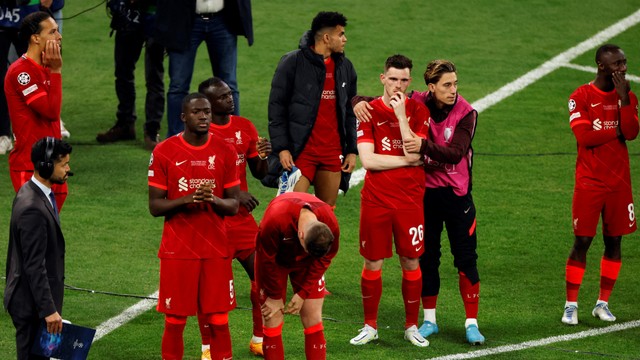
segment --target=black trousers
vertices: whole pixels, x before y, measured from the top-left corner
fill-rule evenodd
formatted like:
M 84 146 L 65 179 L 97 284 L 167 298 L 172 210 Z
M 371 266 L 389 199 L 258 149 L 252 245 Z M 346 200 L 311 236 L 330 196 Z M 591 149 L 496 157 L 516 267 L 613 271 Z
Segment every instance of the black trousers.
M 425 251 L 420 260 L 420 266 L 423 278 L 422 296 L 434 296 L 439 293 L 440 283 L 439 269 L 441 253 L 441 236 L 443 229 L 443 225 L 446 226 L 450 247 L 454 260 L 454 265 L 459 271 L 464 272 L 473 284 L 477 283 L 479 279 L 477 268 L 477 237 L 475 227 L 476 210 L 470 192 L 463 196 L 456 195 L 451 187 L 444 188 L 426 189 L 424 199 L 425 227 Z
M 144 129 L 146 133 L 153 135 L 158 133 L 164 112 L 165 97 L 164 88 L 164 58 L 165 48 L 153 39 L 146 36 L 143 29 L 137 30 L 116 30 L 114 51 L 115 67 L 115 88 L 118 99 L 117 118 L 116 126 L 133 127 L 137 118 L 135 107 L 136 94 L 135 85 L 135 67 L 144 46 L 145 54 L 144 60 L 145 68 L 146 97 L 145 102 L 145 114 L 146 118 Z
M 11 45 L 13 44 L 16 49 L 17 56 L 20 56 L 26 52 L 27 46 L 18 40 L 18 29 L 10 28 L 0 28 L 0 79 L 4 80 L 8 69 L 8 56 Z M 6 98 L 4 92 L 4 86 L 0 86 L 0 136 L 11 136 L 11 127 Z
M 44 321 L 35 314 L 33 316 L 27 317 L 21 317 L 12 315 L 12 320 L 16 330 L 16 338 L 17 360 L 32 360 L 49 359 L 48 357 L 44 357 L 31 354 L 30 352 L 34 342 L 37 341 L 37 336 L 40 325 Z

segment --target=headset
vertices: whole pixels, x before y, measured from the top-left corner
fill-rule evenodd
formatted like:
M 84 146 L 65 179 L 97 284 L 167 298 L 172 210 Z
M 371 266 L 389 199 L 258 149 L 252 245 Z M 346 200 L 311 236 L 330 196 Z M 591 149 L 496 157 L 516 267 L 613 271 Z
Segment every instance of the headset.
M 45 179 L 49 179 L 52 176 L 54 168 L 54 163 L 52 157 L 55 145 L 55 138 L 51 137 L 46 137 L 46 143 L 43 161 L 38 161 L 38 167 L 39 175 Z

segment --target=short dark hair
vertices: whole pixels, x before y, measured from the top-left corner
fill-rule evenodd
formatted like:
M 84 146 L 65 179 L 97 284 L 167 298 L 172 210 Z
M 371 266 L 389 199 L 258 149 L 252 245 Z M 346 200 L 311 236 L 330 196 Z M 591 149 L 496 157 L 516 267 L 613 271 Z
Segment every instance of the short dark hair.
M 48 19 L 52 17 L 50 13 L 43 11 L 37 11 L 26 16 L 23 20 L 20 26 L 19 31 L 19 38 L 24 44 L 28 44 L 30 39 L 31 35 L 38 34 L 42 31 L 41 22 Z
M 424 73 L 424 78 L 426 86 L 431 83 L 437 84 L 443 74 L 448 73 L 456 73 L 456 68 L 453 62 L 447 60 L 437 59 L 439 60 L 434 60 L 428 63 L 426 69 Z
M 599 64 L 601 60 L 601 56 L 605 53 L 609 53 L 617 51 L 622 49 L 618 46 L 613 44 L 604 44 L 597 49 L 595 56 L 595 60 L 596 64 Z
M 391 56 L 386 59 L 385 64 L 384 71 L 386 72 L 389 68 L 393 67 L 397 69 L 403 69 L 408 68 L 410 71 L 412 68 L 412 60 L 405 56 L 400 54 L 396 54 Z
M 305 241 L 306 249 L 310 256 L 317 258 L 325 256 L 330 250 L 334 239 L 334 235 L 326 224 L 321 222 L 316 222 L 309 227 L 305 233 Z
M 345 27 L 346 27 L 347 23 L 347 18 L 342 14 L 338 12 L 324 12 L 324 11 L 317 14 L 312 21 L 311 30 L 310 34 L 312 39 L 314 39 L 318 36 L 320 31 L 325 28 L 333 28 L 339 25 Z
M 213 86 L 219 86 L 224 82 L 221 78 L 217 77 L 213 77 L 208 79 L 201 82 L 198 87 L 198 92 L 204 94 L 205 90 L 210 87 Z
M 195 92 L 189 94 L 183 98 L 181 109 L 184 114 L 186 108 L 192 100 L 197 99 L 203 99 L 207 100 L 207 103 L 209 101 L 207 97 L 203 94 L 199 92 Z
M 63 157 L 72 152 L 72 147 L 70 144 L 63 140 L 50 137 L 45 137 L 40 139 L 32 146 L 31 157 L 31 161 L 37 171 L 39 168 L 39 164 L 47 161 L 47 139 L 53 142 L 53 150 L 49 159 L 54 162 L 59 161 L 59 159 Z

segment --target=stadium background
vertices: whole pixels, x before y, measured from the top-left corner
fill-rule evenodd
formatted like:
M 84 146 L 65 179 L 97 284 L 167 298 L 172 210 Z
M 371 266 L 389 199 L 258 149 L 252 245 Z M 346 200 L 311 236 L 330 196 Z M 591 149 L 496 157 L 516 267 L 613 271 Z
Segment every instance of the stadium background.
M 610 302 L 612 311 L 628 329 L 609 333 L 607 326 L 589 315 L 597 296 L 599 259 L 603 248 L 599 237 L 592 245 L 580 298 L 580 326 L 564 327 L 560 322 L 564 300 L 564 266 L 572 239 L 570 212 L 575 156 L 575 140 L 568 126 L 567 97 L 576 87 L 593 79 L 591 72 L 562 66 L 480 113 L 475 141 L 474 194 L 478 210 L 479 266 L 482 283 L 479 324 L 487 340 L 483 350 L 565 335 L 570 340 L 487 357 L 494 359 L 640 359 L 640 313 L 637 307 L 640 266 L 639 234 L 632 234 L 623 241 L 623 268 Z M 412 89 L 425 90 L 421 75 L 428 60 L 447 57 L 458 65 L 461 94 L 474 103 L 640 9 L 639 0 L 532 1 L 518 2 L 484 0 L 436 2 L 409 0 L 301 1 L 253 1 L 255 44 L 249 48 L 243 38 L 239 38 L 239 80 L 242 115 L 253 120 L 262 136 L 267 134 L 267 103 L 271 77 L 281 55 L 295 48 L 317 11 L 336 10 L 348 16 L 346 53 L 359 73 L 359 94 L 380 94 L 379 74 L 386 57 L 399 52 L 415 60 Z M 117 294 L 150 295 L 157 289 L 158 260 L 156 256 L 163 221 L 148 214 L 146 175 L 149 153 L 142 148 L 143 101 L 144 89 L 142 60 L 137 69 L 138 140 L 100 147 L 95 141 L 95 134 L 113 125 L 116 103 L 113 82 L 113 38 L 109 38 L 109 20 L 103 5 L 63 22 L 63 118 L 72 135 L 72 168 L 76 175 L 70 182 L 70 194 L 61 216 L 67 244 L 66 284 L 76 287 Z M 337 214 L 342 230 L 342 247 L 327 275 L 328 287 L 332 294 L 325 302 L 325 329 L 329 359 L 423 359 L 473 351 L 464 340 L 464 313 L 457 289 L 457 279 L 445 239 L 442 263 L 442 289 L 438 306 L 438 321 L 441 331 L 426 349 L 415 348 L 402 339 L 402 306 L 398 260 L 388 260 L 384 268 L 384 290 L 379 320 L 381 340 L 359 349 L 347 343 L 357 332 L 362 322 L 359 278 L 362 262 L 357 250 L 360 184 L 338 200 Z M 163 318 L 152 309 L 115 328 L 93 344 L 90 359 L 159 359 Z M 105 329 L 108 321 L 139 302 L 140 298 L 69 290 L 65 294 L 64 317 L 78 324 Z M 247 277 L 238 265 L 234 266 L 239 309 L 230 315 L 235 359 L 252 359 L 247 349 L 251 333 Z M 5 155 L 0 162 L 0 235 L 0 268 L 4 270 L 12 196 Z M 629 74 L 640 76 L 640 27 L 636 21 L 609 40 L 626 50 Z M 284 337 L 287 359 L 304 359 L 302 328 L 298 319 L 289 315 L 285 320 Z M 0 313 L 0 359 L 15 358 L 14 329 L 7 313 Z M 195 319 L 191 319 L 185 334 L 185 359 L 199 359 L 199 340 Z M 204 45 L 198 55 L 192 88 L 211 74 Z M 640 178 L 639 141 L 629 144 L 636 199 Z M 66 18 L 98 4 L 100 0 L 67 1 L 64 12 Z M 260 200 L 258 219 L 274 192 L 251 180 L 250 187 Z M 593 53 L 600 42 L 596 42 L 569 63 L 593 68 Z M 579 333 L 591 329 L 597 330 L 581 339 Z M 631 88 L 640 93 L 636 76 Z

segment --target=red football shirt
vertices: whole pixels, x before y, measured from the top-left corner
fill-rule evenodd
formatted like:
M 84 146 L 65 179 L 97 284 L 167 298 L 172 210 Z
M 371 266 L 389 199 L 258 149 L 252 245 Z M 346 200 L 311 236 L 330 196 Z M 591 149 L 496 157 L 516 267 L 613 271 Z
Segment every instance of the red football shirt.
M 619 98 L 615 89 L 609 92 L 603 92 L 594 85 L 590 83 L 580 87 L 574 91 L 569 100 L 570 125 L 576 137 L 578 154 L 576 164 L 575 185 L 576 189 L 606 191 L 616 191 L 631 188 L 631 183 L 628 150 L 625 142 L 619 140 L 616 135 L 616 130 L 621 116 L 633 116 L 638 122 L 638 115 L 637 111 L 638 101 L 636 95 L 630 92 L 630 105 L 619 108 Z
M 180 133 L 158 144 L 151 155 L 148 176 L 148 185 L 167 191 L 167 199 L 174 199 L 193 193 L 202 183 L 211 182 L 214 196 L 224 198 L 224 189 L 239 185 L 236 163 L 237 156 L 233 148 L 216 137 L 211 136 L 205 145 L 196 148 L 185 141 Z M 228 256 L 228 244 L 223 218 L 214 211 L 210 205 L 202 203 L 188 205 L 175 213 L 165 217 L 162 240 L 158 254 L 159 258 L 188 259 L 198 259 Z
M 382 171 L 367 171 L 361 195 L 362 200 L 370 202 L 380 207 L 402 209 L 413 208 L 416 199 L 423 199 L 425 188 L 425 173 L 422 166 L 412 166 Z M 398 120 L 392 108 L 386 106 L 381 97 L 369 102 L 373 108 L 371 122 L 359 122 L 357 134 L 359 143 L 365 142 L 374 143 L 374 152 L 377 154 L 399 156 L 404 156 L 402 138 Z M 411 130 L 419 136 L 426 138 L 428 133 L 429 110 L 423 104 L 408 98 L 405 104 L 406 112 Z
M 49 69 L 38 64 L 31 59 L 23 55 L 10 66 L 4 81 L 4 89 L 12 127 L 15 139 L 14 148 L 9 155 L 9 166 L 11 171 L 33 171 L 33 166 L 31 159 L 31 149 L 34 143 L 41 138 L 49 136 L 61 139 L 60 118 L 62 96 L 61 73 L 50 73 Z
M 334 75 L 335 69 L 335 61 L 330 57 L 325 60 L 326 74 L 317 116 L 309 139 L 305 145 L 305 151 L 307 146 L 311 149 L 324 153 L 328 152 L 342 154 L 342 149 L 338 127 L 336 92 L 336 87 Z
M 219 137 L 234 147 L 238 157 L 236 163 L 238 170 L 238 175 L 240 182 L 240 189 L 246 192 L 248 189 L 246 174 L 247 159 L 253 158 L 258 156 L 257 147 L 258 133 L 251 121 L 243 117 L 231 115 L 229 123 L 224 125 L 210 124 L 210 132 Z M 245 217 L 251 216 L 245 207 L 241 206 L 236 216 L 226 217 L 229 227 L 235 224 L 244 223 Z
M 339 247 L 339 226 L 332 207 L 310 194 L 289 192 L 276 197 L 268 206 L 260 223 L 256 246 L 257 259 L 261 259 L 260 269 L 264 269 L 263 273 L 274 274 L 280 274 L 282 269 L 295 269 L 299 271 L 306 270 L 305 283 L 301 284 L 302 292 L 301 297 L 306 298 L 310 289 L 318 283 L 328 268 Z M 299 214 L 304 206 L 314 213 L 319 221 L 325 223 L 334 235 L 334 239 L 331 249 L 328 254 L 321 258 L 314 258 L 308 255 L 301 245 L 298 236 L 298 226 Z M 279 294 L 283 292 L 276 276 L 266 276 L 261 286 L 270 294 Z

